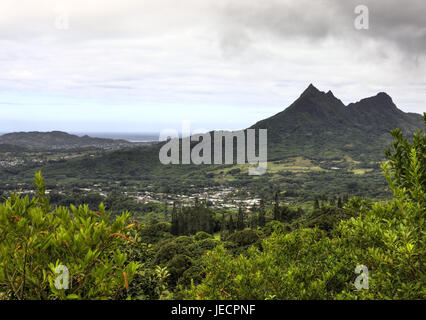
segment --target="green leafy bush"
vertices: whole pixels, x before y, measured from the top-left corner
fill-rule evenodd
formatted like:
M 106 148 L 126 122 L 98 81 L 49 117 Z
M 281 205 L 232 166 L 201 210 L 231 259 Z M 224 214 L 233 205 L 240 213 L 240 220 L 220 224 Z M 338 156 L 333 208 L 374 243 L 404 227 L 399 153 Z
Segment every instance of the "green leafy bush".
M 167 268 L 170 273 L 170 280 L 172 285 L 176 285 L 176 284 L 178 280 L 183 274 L 183 273 L 193 265 L 193 262 L 191 258 L 185 255 L 179 254 L 175 256 L 168 262 Z
M 0 290 L 3 294 L 3 298 L 16 299 L 111 299 L 125 297 L 127 288 L 139 266 L 137 262 L 126 262 L 126 255 L 119 248 L 131 240 L 126 236 L 133 225 L 127 225 L 130 213 L 124 213 L 111 222 L 101 203 L 98 211 L 92 211 L 86 206 L 75 207 L 71 205 L 70 208 L 59 207 L 53 210 L 45 193 L 45 185 L 40 172 L 35 175 L 35 184 L 37 188 L 37 196 L 31 199 L 27 196 L 13 195 L 0 205 Z M 68 289 L 57 289 L 57 280 L 66 275 L 58 272 L 60 265 L 67 267 L 69 274 Z M 64 282 L 60 282 L 63 288 L 67 286 Z
M 148 243 L 156 243 L 162 240 L 172 238 L 171 229 L 171 223 L 161 222 L 151 224 L 147 224 L 141 229 L 140 234 L 141 237 L 143 242 Z
M 201 231 L 199 232 L 194 235 L 194 239 L 197 241 L 206 239 L 213 238 L 213 236 L 212 235 L 207 233 L 208 232 Z
M 244 246 L 253 244 L 259 241 L 260 237 L 257 231 L 250 229 L 244 229 L 246 230 L 237 231 L 230 235 L 227 239 L 227 241 L 230 241 L 235 243 L 239 246 Z
M 166 241 L 158 246 L 158 251 L 155 258 L 155 263 L 158 264 L 164 264 L 171 260 L 174 256 L 179 255 L 177 254 L 189 255 L 189 251 L 187 247 L 187 246 L 184 245 L 176 242 L 177 241 L 171 240 L 173 241 Z

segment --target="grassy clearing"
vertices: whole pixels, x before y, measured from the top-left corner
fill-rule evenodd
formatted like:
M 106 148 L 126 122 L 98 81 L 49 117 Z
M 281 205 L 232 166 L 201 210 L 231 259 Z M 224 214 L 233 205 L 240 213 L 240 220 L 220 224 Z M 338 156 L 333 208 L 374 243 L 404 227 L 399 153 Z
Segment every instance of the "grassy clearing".
M 267 169 L 267 173 L 272 173 L 272 174 L 284 171 L 287 171 L 295 173 L 302 173 L 312 171 L 327 171 L 320 167 L 315 165 L 309 160 L 301 157 L 297 157 L 289 162 L 268 162 Z M 240 165 L 234 165 L 229 167 L 217 169 L 211 172 L 216 176 L 217 179 L 222 180 L 231 181 L 236 180 L 234 176 L 242 174 L 248 174 L 248 168 L 251 166 L 247 164 Z
M 356 168 L 358 169 L 354 169 L 350 170 L 355 174 L 358 175 L 362 175 L 368 172 L 370 172 L 374 170 L 370 168 Z

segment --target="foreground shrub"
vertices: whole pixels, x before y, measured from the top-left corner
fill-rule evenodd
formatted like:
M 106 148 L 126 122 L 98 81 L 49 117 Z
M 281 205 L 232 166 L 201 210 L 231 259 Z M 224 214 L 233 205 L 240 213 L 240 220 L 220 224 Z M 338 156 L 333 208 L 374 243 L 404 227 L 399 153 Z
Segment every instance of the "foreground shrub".
M 38 195 L 31 199 L 27 196 L 13 195 L 0 206 L 0 291 L 6 299 L 112 299 L 126 296 L 126 291 L 138 267 L 136 262 L 126 263 L 126 255 L 120 251 L 119 247 L 132 240 L 125 235 L 132 226 L 127 224 L 129 213 L 125 213 L 111 222 L 101 203 L 98 212 L 92 211 L 86 206 L 50 209 L 49 198 L 45 195 L 45 185 L 40 172 L 34 177 Z M 66 268 L 70 274 L 67 282 Z
M 253 244 L 260 240 L 260 236 L 259 236 L 257 231 L 255 230 L 250 229 L 246 229 L 244 230 L 235 232 L 228 237 L 227 240 L 235 243 L 239 246 L 244 246 L 248 245 Z

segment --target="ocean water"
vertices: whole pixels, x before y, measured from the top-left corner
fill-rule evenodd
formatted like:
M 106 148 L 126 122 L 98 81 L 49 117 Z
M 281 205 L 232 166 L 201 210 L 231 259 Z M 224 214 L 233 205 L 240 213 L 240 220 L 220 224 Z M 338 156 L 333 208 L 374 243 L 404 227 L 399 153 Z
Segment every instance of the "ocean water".
M 91 137 L 101 138 L 114 139 L 121 139 L 126 140 L 130 142 L 146 142 L 159 141 L 159 133 L 147 132 L 138 133 L 118 132 L 71 132 L 76 135 L 81 136 L 87 135 Z

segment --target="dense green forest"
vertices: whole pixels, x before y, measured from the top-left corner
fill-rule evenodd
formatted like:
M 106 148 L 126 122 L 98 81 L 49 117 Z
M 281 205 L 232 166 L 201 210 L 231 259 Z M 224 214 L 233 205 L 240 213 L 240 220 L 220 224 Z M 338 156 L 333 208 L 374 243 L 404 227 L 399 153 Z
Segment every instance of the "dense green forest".
M 175 201 L 171 209 L 158 204 L 147 211 L 157 212 L 148 219 L 141 220 L 145 214 L 141 207 L 137 216 L 125 211 L 118 195 L 105 205 L 114 210 L 108 213 L 103 202 L 95 209 L 93 205 L 98 199 L 91 199 L 92 204 L 75 206 L 63 198 L 52 199 L 46 192 L 46 185 L 40 172 L 35 175 L 36 196 L 13 194 L 2 200 L 0 207 L 0 299 L 346 299 L 426 299 L 424 219 L 426 211 L 426 135 L 420 130 L 407 140 L 399 129 L 391 132 L 395 142 L 385 153 L 387 160 L 380 165 L 394 200 L 379 202 L 337 194 L 332 197 L 316 197 L 312 206 L 302 208 L 287 205 L 281 200 L 287 196 L 285 190 L 275 190 L 251 210 L 216 210 L 211 208 L 207 201 L 197 199 L 193 205 L 183 205 Z M 358 275 L 354 271 L 357 266 L 368 267 L 368 288 L 358 290 L 354 284 Z M 65 266 L 70 276 L 61 279 L 61 285 L 67 280 L 67 286 L 58 288 L 58 277 L 64 274 L 57 271 Z

